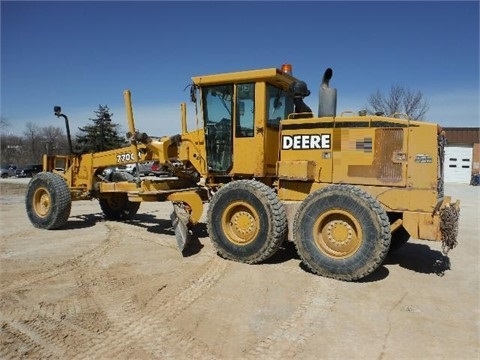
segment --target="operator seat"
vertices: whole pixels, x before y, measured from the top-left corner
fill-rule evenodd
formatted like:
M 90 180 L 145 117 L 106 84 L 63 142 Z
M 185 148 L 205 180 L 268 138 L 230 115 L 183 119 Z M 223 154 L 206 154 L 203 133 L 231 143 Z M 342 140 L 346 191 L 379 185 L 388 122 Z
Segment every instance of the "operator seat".
M 301 118 L 313 118 L 313 113 L 310 107 L 304 103 L 303 99 L 310 94 L 310 92 L 307 87 L 306 83 L 303 81 L 296 81 L 291 84 L 290 88 L 290 92 L 293 96 L 294 100 L 294 114 L 292 114 L 290 118 L 296 119 Z

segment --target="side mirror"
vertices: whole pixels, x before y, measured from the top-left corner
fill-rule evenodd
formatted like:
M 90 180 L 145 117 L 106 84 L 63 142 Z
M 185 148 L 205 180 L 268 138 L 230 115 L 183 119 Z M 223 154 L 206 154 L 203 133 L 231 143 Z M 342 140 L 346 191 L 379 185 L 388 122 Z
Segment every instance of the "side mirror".
M 62 117 L 65 119 L 65 123 L 67 132 L 67 137 L 69 145 L 70 154 L 74 154 L 73 151 L 71 139 L 70 130 L 68 122 L 68 117 L 60 112 L 62 111 L 62 110 L 60 106 L 54 106 L 54 114 L 58 119 L 58 117 Z

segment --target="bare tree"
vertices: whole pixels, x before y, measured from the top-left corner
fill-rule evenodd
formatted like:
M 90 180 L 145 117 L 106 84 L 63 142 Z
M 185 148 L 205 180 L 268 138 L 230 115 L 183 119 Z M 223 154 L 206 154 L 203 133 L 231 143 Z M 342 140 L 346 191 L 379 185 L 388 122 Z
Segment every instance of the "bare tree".
M 422 91 L 414 91 L 399 85 L 392 85 L 389 94 L 385 95 L 378 90 L 368 97 L 368 103 L 371 108 L 367 108 L 368 112 L 375 113 L 379 112 L 388 116 L 395 114 L 406 114 L 410 119 L 419 120 L 424 120 L 429 107 L 428 103 L 424 98 Z
M 67 141 L 66 136 L 63 131 L 60 127 L 51 126 L 41 127 L 40 131 L 41 141 L 45 146 L 45 150 L 48 155 L 55 154 L 63 152 L 64 154 L 66 151 L 66 145 Z
M 28 163 L 39 163 L 41 159 L 42 153 L 41 141 L 42 139 L 40 132 L 41 132 L 41 128 L 37 125 L 31 122 L 26 123 L 26 128 L 24 132 L 25 140 L 25 152 L 26 158 Z
M 9 164 L 16 165 L 20 165 L 22 161 L 23 157 L 22 155 L 23 141 L 22 137 L 16 135 L 10 134 L 5 134 L 1 133 L 0 136 L 0 147 L 1 161 L 2 165 Z
M 20 166 L 28 164 L 41 164 L 43 154 L 47 154 L 51 155 L 68 153 L 68 143 L 67 138 L 62 128 L 53 126 L 49 126 L 41 127 L 31 122 L 27 123 L 22 137 L 5 131 L 11 125 L 3 118 L 1 118 L 0 125 L 0 158 L 2 165 L 7 164 L 12 164 Z
M 10 127 L 10 123 L 5 117 L 1 116 L 0 117 L 0 132 L 1 134 L 5 133 L 8 128 Z
M 19 136 L 17 136 L 7 131 L 11 125 L 9 121 L 4 117 L 0 115 L 0 160 L 3 165 L 14 165 L 18 164 L 21 159 L 22 147 L 23 139 Z

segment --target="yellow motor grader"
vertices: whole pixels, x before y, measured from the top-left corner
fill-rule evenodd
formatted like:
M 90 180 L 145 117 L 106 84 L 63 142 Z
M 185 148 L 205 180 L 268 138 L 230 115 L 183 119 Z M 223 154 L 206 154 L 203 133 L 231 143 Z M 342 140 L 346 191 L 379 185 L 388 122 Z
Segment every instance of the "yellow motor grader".
M 67 224 L 73 200 L 97 199 L 106 218 L 126 221 L 136 214 L 142 201 L 170 201 L 173 205 L 172 221 L 179 248 L 183 251 L 187 245 L 190 228 L 200 221 L 204 206 L 208 202 L 207 223 L 208 233 L 219 255 L 227 259 L 252 264 L 261 262 L 272 256 L 287 239 L 292 240 L 303 262 L 316 274 L 348 281 L 360 279 L 370 274 L 381 265 L 388 253 L 397 249 L 410 238 L 441 241 L 446 252 L 457 244 L 459 204 L 443 193 L 444 134 L 437 124 L 410 120 L 404 116 L 347 112 L 336 116 L 336 90 L 329 85 L 333 72 L 329 67 L 325 72 L 320 88 L 318 115 L 302 101 L 309 93 L 306 83 L 292 76 L 291 66 L 192 77 L 190 100 L 195 104 L 198 128 L 188 132 L 185 102 L 180 106 L 181 134 L 154 139 L 135 127 L 130 91 L 124 92 L 128 129 L 129 146 L 103 152 L 43 157 L 43 171 L 31 179 L 26 194 L 26 209 L 33 226 L 46 229 L 57 229 Z M 104 173 L 108 167 L 156 160 L 169 175 L 160 177 L 136 177 L 122 172 Z M 65 117 L 68 135 L 68 120 L 59 107 L 55 107 L 55 115 Z

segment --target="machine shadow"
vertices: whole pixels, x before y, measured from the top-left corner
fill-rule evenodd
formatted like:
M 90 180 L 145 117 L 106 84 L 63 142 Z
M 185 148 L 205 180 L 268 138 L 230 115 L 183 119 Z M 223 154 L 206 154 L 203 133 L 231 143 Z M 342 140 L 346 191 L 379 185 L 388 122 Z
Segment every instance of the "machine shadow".
M 161 235 L 169 235 L 175 237 L 175 232 L 171 220 L 167 219 L 158 218 L 150 214 L 137 214 L 136 217 L 127 223 L 144 228 L 149 232 Z M 201 239 L 208 238 L 208 234 L 206 224 L 202 223 L 199 223 L 189 228 L 189 231 L 187 243 L 181 254 L 185 257 L 188 257 L 199 253 L 204 246 L 200 240 Z
M 86 228 L 95 226 L 98 223 L 109 221 L 124 223 L 143 228 L 150 232 L 166 235 L 174 235 L 174 231 L 170 220 L 158 218 L 154 215 L 146 213 L 136 214 L 134 218 L 127 220 L 114 220 L 106 218 L 103 213 L 99 212 L 99 213 L 71 216 L 65 225 L 58 230 L 69 230 Z
M 386 258 L 384 265 L 398 265 L 403 268 L 419 273 L 428 274 L 434 274 L 438 276 L 443 276 L 446 271 L 450 270 L 450 259 L 440 251 L 431 249 L 428 245 L 407 242 L 404 246 L 397 251 Z
M 364 278 L 356 282 L 362 283 L 379 281 L 384 279 L 389 275 L 389 271 L 385 265 L 397 265 L 401 267 L 418 273 L 427 274 L 434 274 L 438 276 L 443 276 L 446 271 L 450 270 L 450 259 L 440 251 L 431 249 L 428 245 L 407 242 L 404 246 L 392 254 L 388 255 L 384 262 L 376 271 Z M 175 237 L 175 233 L 170 219 L 159 218 L 152 214 L 146 213 L 137 214 L 133 219 L 123 222 L 146 229 L 149 232 L 161 235 L 167 235 Z M 189 239 L 186 247 L 182 252 L 183 257 L 188 257 L 199 253 L 204 246 L 202 242 L 209 238 L 207 227 L 205 223 L 198 223 L 190 228 Z M 284 242 L 277 252 L 268 259 L 262 262 L 266 264 L 278 264 L 286 262 L 290 260 L 300 260 L 299 267 L 306 272 L 313 274 L 311 270 L 302 262 L 293 242 L 289 240 Z M 66 225 L 58 230 L 72 230 L 93 227 L 96 223 L 106 221 L 102 213 L 97 213 L 93 214 L 73 216 L 69 220 Z
M 450 270 L 450 262 L 448 257 L 444 255 L 439 251 L 433 250 L 427 245 L 411 243 L 407 243 L 395 253 L 388 255 L 383 264 L 376 269 L 373 273 L 357 281 L 359 283 L 366 283 L 380 281 L 388 277 L 390 272 L 386 265 L 397 265 L 401 267 L 418 273 L 429 274 L 434 274 L 438 276 L 443 276 L 446 271 Z M 287 241 L 271 258 L 265 261 L 266 264 L 273 264 L 285 262 L 293 259 L 297 260 L 301 260 L 298 254 L 292 241 Z M 301 269 L 316 276 L 302 261 L 300 261 L 299 266 Z
M 427 245 L 412 243 L 407 242 L 404 246 L 392 254 L 388 255 L 382 265 L 375 271 L 373 273 L 362 279 L 358 280 L 359 283 L 365 283 L 379 281 L 384 279 L 389 275 L 389 271 L 385 265 L 397 265 L 405 269 L 419 273 L 426 274 L 434 274 L 438 276 L 444 276 L 445 272 L 450 269 L 450 262 L 448 257 L 444 255 L 439 251 L 433 250 Z
M 102 213 L 95 213 L 93 214 L 89 214 L 73 216 L 70 216 L 66 224 L 57 230 L 69 230 L 82 229 L 92 227 L 99 222 L 106 221 Z
M 175 233 L 170 219 L 159 218 L 153 214 L 147 213 L 138 213 L 133 219 L 125 220 L 117 220 L 120 222 L 146 229 L 148 232 L 160 235 L 167 235 L 175 237 Z M 200 239 L 208 238 L 208 234 L 206 224 L 202 223 L 198 223 L 190 228 L 187 245 L 181 254 L 185 257 L 191 256 L 198 253 L 204 246 L 201 242 Z M 66 224 L 57 230 L 69 230 L 82 229 L 92 227 L 98 223 L 108 221 L 100 211 L 100 213 L 72 216 L 71 216 Z
M 69 230 L 82 229 L 92 227 L 99 223 L 109 221 L 114 221 L 130 224 L 144 228 L 145 228 L 149 231 L 157 232 L 161 234 L 173 234 L 173 228 L 171 232 L 168 231 L 168 226 L 171 226 L 171 222 L 166 220 L 165 219 L 163 225 L 161 220 L 150 214 L 137 214 L 133 219 L 127 220 L 112 220 L 105 217 L 103 213 L 100 212 L 92 214 L 87 214 L 72 216 L 68 219 L 67 223 L 57 230 Z
M 291 241 L 285 241 L 275 254 L 274 254 L 268 259 L 263 262 L 263 263 L 268 264 L 278 264 L 286 262 L 293 259 L 298 260 L 300 260 L 300 258 L 295 247 L 294 243 Z

